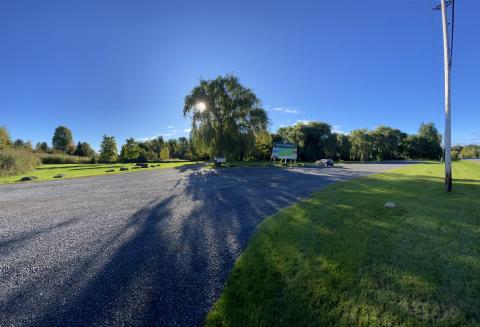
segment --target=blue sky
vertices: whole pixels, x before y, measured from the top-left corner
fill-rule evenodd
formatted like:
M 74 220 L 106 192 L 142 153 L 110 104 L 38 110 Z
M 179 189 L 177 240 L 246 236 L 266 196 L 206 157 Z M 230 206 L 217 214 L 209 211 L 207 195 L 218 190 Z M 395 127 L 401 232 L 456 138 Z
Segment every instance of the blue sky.
M 328 122 L 338 131 L 348 132 L 356 128 L 373 128 L 384 123 L 414 134 L 422 121 L 433 121 L 443 132 L 443 61 L 440 13 L 430 11 L 440 0 L 290 1 L 161 1 L 152 0 L 48 1 L 1 0 L 0 6 L 0 125 L 6 125 L 13 138 L 50 142 L 55 127 L 62 124 L 72 128 L 75 141 L 87 141 L 97 148 L 103 134 L 114 135 L 121 144 L 129 136 L 139 139 L 162 135 L 166 138 L 184 136 L 191 123 L 182 116 L 184 96 L 203 78 L 208 79 L 228 73 L 237 74 L 243 84 L 254 89 L 271 117 L 271 130 L 300 121 L 317 120 Z M 459 0 L 456 5 L 452 121 L 454 143 L 480 142 L 479 92 L 480 88 L 480 20 L 480 0 Z

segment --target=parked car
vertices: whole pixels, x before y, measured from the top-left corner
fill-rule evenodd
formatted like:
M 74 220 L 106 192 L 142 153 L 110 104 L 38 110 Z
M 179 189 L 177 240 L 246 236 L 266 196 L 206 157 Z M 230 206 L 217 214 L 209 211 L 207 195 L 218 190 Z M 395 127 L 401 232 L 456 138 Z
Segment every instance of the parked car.
M 334 165 L 334 161 L 331 159 L 323 159 L 316 161 L 315 164 L 318 165 L 326 167 L 328 166 L 332 167 Z
M 321 161 L 326 165 L 324 166 L 328 166 L 333 167 L 334 165 L 334 161 L 331 159 L 322 159 Z

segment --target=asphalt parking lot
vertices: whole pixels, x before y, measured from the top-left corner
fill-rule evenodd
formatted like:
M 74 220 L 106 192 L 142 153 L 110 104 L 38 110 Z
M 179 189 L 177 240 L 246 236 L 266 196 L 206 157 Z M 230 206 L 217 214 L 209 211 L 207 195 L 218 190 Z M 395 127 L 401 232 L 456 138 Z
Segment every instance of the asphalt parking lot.
M 261 220 L 328 184 L 397 167 L 402 163 L 380 164 L 352 164 L 334 168 L 302 168 L 286 169 L 264 168 L 234 168 L 221 170 L 219 174 L 199 174 L 194 167 L 148 171 L 98 177 L 0 186 L 0 326 L 58 325 L 145 325 L 192 326 L 202 324 L 205 315 L 220 294 L 229 272 Z

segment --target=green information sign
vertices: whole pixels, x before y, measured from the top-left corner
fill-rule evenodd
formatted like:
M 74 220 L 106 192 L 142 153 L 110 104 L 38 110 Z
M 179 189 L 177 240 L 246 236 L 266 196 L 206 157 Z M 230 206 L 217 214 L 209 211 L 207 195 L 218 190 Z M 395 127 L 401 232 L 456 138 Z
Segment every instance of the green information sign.
M 275 143 L 273 144 L 272 157 L 273 159 L 277 159 L 284 160 L 284 159 L 295 160 L 297 159 L 297 147 L 295 144 L 285 143 Z

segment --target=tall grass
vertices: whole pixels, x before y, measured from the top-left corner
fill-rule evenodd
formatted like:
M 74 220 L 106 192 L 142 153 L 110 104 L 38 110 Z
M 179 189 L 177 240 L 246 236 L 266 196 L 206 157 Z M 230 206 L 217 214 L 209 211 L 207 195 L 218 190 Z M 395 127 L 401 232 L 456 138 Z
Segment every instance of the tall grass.
M 81 164 L 90 163 L 91 159 L 92 158 L 86 157 L 76 156 L 60 153 L 51 153 L 53 154 L 45 153 L 39 153 L 39 156 L 43 164 Z
M 0 176 L 9 176 L 24 173 L 37 167 L 40 163 L 39 157 L 30 151 L 26 149 L 5 148 L 0 150 Z

